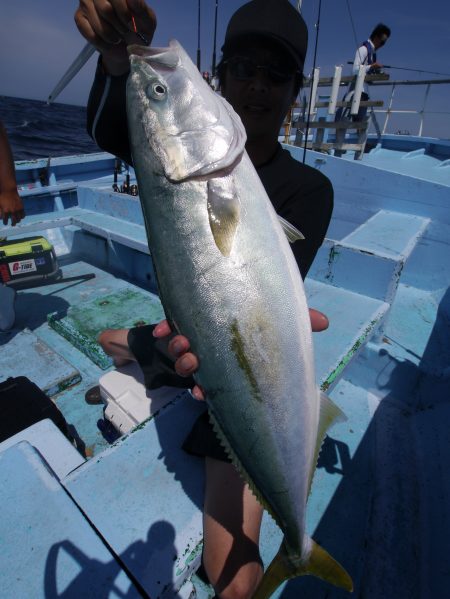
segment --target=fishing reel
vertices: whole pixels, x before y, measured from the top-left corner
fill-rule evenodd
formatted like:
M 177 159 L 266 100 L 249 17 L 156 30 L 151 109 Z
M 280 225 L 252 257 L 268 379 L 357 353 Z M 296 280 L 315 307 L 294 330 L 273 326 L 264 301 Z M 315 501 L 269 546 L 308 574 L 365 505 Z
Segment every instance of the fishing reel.
M 117 193 L 122 193 L 130 195 L 135 197 L 139 195 L 138 188 L 137 184 L 130 184 L 130 176 L 128 167 L 126 167 L 126 174 L 124 183 L 121 185 L 118 184 L 118 176 L 119 172 L 122 172 L 122 165 L 121 160 L 116 158 L 114 168 L 114 181 L 112 187 L 113 191 Z

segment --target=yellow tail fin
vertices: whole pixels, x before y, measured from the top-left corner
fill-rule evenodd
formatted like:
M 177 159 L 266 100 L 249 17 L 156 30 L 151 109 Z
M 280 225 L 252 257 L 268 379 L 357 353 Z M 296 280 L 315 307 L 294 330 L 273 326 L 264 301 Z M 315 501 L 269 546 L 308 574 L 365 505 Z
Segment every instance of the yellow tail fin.
M 284 543 L 281 546 L 277 554 L 267 569 L 252 599 L 269 599 L 276 589 L 286 580 L 303 575 L 312 575 L 320 578 L 334 585 L 342 588 L 350 592 L 353 592 L 353 583 L 351 578 L 344 568 L 328 554 L 329 553 L 312 540 L 311 552 L 308 559 L 297 565 L 293 564 L 286 551 Z

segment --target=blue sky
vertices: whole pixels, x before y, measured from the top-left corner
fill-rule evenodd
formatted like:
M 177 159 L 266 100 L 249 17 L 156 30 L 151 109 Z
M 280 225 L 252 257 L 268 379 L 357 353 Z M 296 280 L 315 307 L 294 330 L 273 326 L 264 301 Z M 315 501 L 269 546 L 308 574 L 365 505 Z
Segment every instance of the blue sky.
M 85 44 L 74 24 L 73 15 L 78 3 L 74 0 L 22 0 L 3 2 L 0 24 L 1 51 L 0 56 L 0 94 L 45 100 L 56 83 Z M 395 66 L 401 66 L 450 74 L 450 2 L 446 0 L 432 0 L 427 3 L 417 0 L 380 0 L 373 4 L 357 0 L 348 0 L 351 10 L 359 42 L 367 38 L 376 22 L 383 21 L 392 28 L 392 37 L 379 54 L 380 61 Z M 343 64 L 352 59 L 355 51 L 355 42 L 346 0 L 322 0 L 322 10 L 317 61 L 323 75 L 331 74 L 335 64 Z M 180 41 L 195 60 L 197 44 L 197 14 L 198 0 L 156 0 L 151 3 L 158 17 L 158 29 L 153 43 L 164 46 L 172 36 Z M 91 58 L 89 62 L 60 96 L 57 101 L 81 105 L 86 104 L 96 59 Z M 209 71 L 211 64 L 215 0 L 201 0 L 202 36 L 202 68 Z M 318 0 L 303 0 L 303 14 L 310 32 L 310 42 L 305 72 L 311 71 L 318 6 Z M 228 18 L 245 1 L 241 0 L 219 0 L 218 43 L 218 58 Z M 450 110 L 450 85 L 434 86 L 429 99 L 429 107 L 435 110 Z M 396 94 L 404 107 L 422 101 L 425 89 L 404 88 Z M 450 115 L 429 117 L 437 136 L 442 120 L 450 138 Z M 412 72 L 391 70 L 391 79 L 415 79 L 421 76 Z M 399 126 L 414 131 L 416 120 L 407 119 Z M 421 77 L 437 78 L 434 74 Z

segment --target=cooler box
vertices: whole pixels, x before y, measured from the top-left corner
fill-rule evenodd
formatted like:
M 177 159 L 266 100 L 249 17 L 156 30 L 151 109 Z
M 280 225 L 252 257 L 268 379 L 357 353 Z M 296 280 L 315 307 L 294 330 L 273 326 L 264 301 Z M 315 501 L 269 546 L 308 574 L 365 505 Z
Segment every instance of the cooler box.
M 42 280 L 61 277 L 61 272 L 58 266 L 56 255 L 53 246 L 43 236 L 35 236 L 20 239 L 0 241 L 0 282 L 13 286 L 17 284 L 37 283 Z
M 184 389 L 169 387 L 164 387 L 154 390 L 147 390 L 144 384 L 144 377 L 141 369 L 137 363 L 130 363 L 104 375 L 99 379 L 100 395 L 105 405 L 104 416 L 120 434 L 128 433 L 135 427 L 154 415 L 162 408 L 175 399 L 187 393 Z

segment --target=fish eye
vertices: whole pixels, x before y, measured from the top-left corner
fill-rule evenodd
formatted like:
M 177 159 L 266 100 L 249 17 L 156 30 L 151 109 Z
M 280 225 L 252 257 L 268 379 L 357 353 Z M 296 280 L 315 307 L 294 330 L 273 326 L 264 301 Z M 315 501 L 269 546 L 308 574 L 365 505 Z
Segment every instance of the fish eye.
M 160 82 L 155 82 L 151 84 L 150 84 L 147 89 L 147 95 L 151 97 L 156 100 L 160 100 L 164 98 L 166 95 L 167 90 L 165 86 Z

